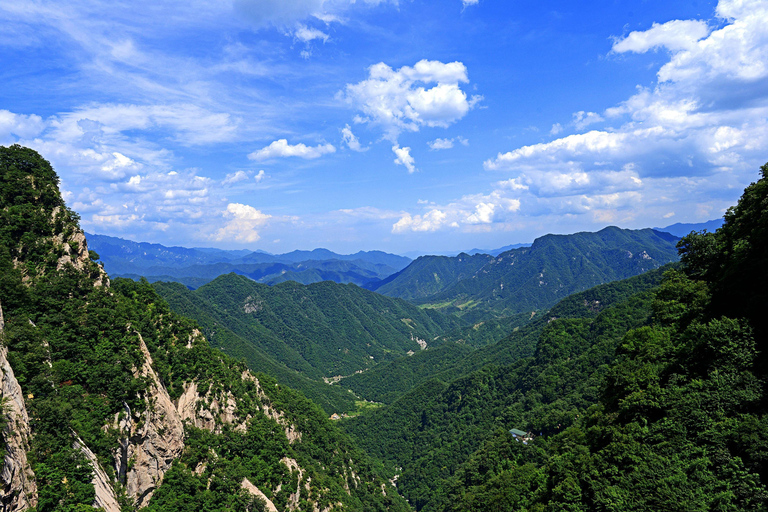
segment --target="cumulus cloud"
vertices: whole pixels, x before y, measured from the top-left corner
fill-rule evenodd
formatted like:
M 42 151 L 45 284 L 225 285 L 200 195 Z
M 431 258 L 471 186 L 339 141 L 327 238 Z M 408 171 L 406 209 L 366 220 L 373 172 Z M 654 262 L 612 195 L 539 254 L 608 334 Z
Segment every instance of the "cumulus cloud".
M 264 178 L 265 180 L 266 175 L 264 170 L 259 170 L 259 171 L 254 177 L 254 178 L 257 183 L 260 183 Z
M 392 234 L 402 234 L 410 232 L 434 232 L 443 229 L 459 229 L 470 231 L 480 228 L 485 229 L 495 223 L 503 223 L 511 219 L 520 208 L 521 204 L 520 200 L 509 196 L 500 189 L 487 194 L 476 194 L 464 196 L 460 200 L 442 205 L 437 205 L 427 202 L 422 203 L 426 210 L 423 214 L 413 215 L 409 213 L 403 213 L 400 218 L 392 227 Z
M 305 43 L 307 43 L 317 39 L 321 40 L 326 43 L 329 38 L 329 35 L 317 29 L 308 27 L 303 24 L 298 24 L 296 29 L 294 35 L 297 39 Z
M 216 241 L 233 241 L 249 243 L 255 242 L 259 240 L 260 236 L 257 230 L 267 223 L 271 216 L 263 213 L 259 210 L 251 206 L 238 203 L 229 203 L 226 210 L 221 214 L 226 220 L 226 224 L 212 235 L 212 239 Z
M 592 112 L 578 111 L 580 112 L 573 113 L 573 124 L 578 130 L 582 130 L 588 126 L 592 124 L 598 123 L 604 121 L 603 117 L 596 113 Z
M 482 99 L 481 95 L 469 97 L 461 88 L 461 84 L 469 83 L 466 67 L 460 62 L 443 63 L 438 61 L 421 60 L 412 67 L 406 66 L 396 70 L 383 63 L 369 67 L 369 78 L 356 84 L 347 84 L 346 89 L 340 95 L 348 104 L 360 110 L 363 114 L 355 118 L 357 123 L 369 123 L 382 129 L 386 138 L 394 143 L 402 131 L 417 131 L 422 127 L 447 127 L 464 117 Z
M 465 146 L 469 146 L 469 141 L 461 136 L 449 139 L 445 138 L 438 138 L 433 141 L 426 142 L 431 150 L 442 150 L 449 149 L 453 148 L 455 143 L 457 142 Z
M 652 28 L 645 31 L 634 31 L 624 38 L 615 41 L 611 51 L 618 53 L 630 52 L 643 53 L 653 49 L 664 47 L 671 51 L 689 50 L 695 47 L 697 42 L 709 34 L 710 29 L 706 22 L 697 20 L 674 20 L 663 24 L 653 23 Z
M 410 231 L 417 232 L 422 232 L 435 231 L 443 227 L 447 218 L 447 214 L 437 209 L 433 209 L 425 214 L 412 216 L 406 212 L 393 226 L 392 233 L 402 233 Z
M 297 157 L 305 159 L 315 159 L 327 154 L 333 153 L 337 150 L 332 144 L 322 144 L 312 147 L 301 143 L 294 145 L 289 145 L 286 139 L 281 139 L 271 143 L 270 145 L 249 154 L 248 158 L 252 160 L 261 161 L 274 158 L 291 157 Z
M 406 167 L 409 173 L 413 173 L 417 170 L 415 166 L 415 161 L 410 154 L 411 147 L 401 147 L 397 144 L 392 146 L 392 151 L 395 153 L 396 157 L 394 161 L 396 165 L 402 165 Z
M 663 47 L 669 51 L 669 60 L 658 70 L 658 84 L 654 87 L 641 87 L 627 100 L 600 113 L 583 111 L 574 113 L 573 126 L 580 131 L 597 122 L 612 123 L 607 128 L 564 136 L 549 142 L 519 147 L 499 154 L 483 163 L 485 168 L 512 176 L 497 183 L 498 191 L 521 200 L 523 215 L 589 215 L 595 221 L 606 222 L 631 221 L 638 203 L 646 213 L 654 212 L 660 218 L 669 213 L 671 204 L 699 204 L 698 215 L 721 215 L 723 206 L 734 200 L 731 196 L 754 178 L 754 171 L 764 160 L 764 148 L 768 142 L 768 32 L 764 20 L 768 18 L 768 3 L 764 0 L 721 0 L 717 6 L 718 23 L 675 21 L 637 32 L 615 42 L 612 52 L 644 52 Z M 562 127 L 554 125 L 551 134 L 558 135 Z
M 557 135 L 563 131 L 563 126 L 559 123 L 554 123 L 550 131 L 550 135 Z
M 370 147 L 362 147 L 357 137 L 353 133 L 350 126 L 347 124 L 342 130 L 342 139 L 345 144 L 352 150 L 358 152 L 363 152 L 367 151 Z
M 45 128 L 45 124 L 42 118 L 36 115 L 24 115 L 13 113 L 7 110 L 0 110 L 0 140 L 8 138 L 10 136 L 14 136 L 22 138 L 29 138 L 34 137 L 41 133 Z
M 225 178 L 222 182 L 223 185 L 229 185 L 248 180 L 248 174 L 244 171 L 240 170 L 233 173 L 227 174 Z

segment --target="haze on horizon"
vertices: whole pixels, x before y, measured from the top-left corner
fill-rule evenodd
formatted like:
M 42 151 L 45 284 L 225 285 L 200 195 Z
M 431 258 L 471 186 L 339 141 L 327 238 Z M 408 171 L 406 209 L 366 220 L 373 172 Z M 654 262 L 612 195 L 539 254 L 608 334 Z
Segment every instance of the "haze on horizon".
M 23 144 L 39 151 L 57 169 L 68 205 L 80 213 L 85 231 L 136 240 L 189 247 L 245 248 L 276 253 L 324 247 L 342 254 L 363 250 L 448 252 L 476 247 L 489 249 L 531 240 L 544 234 L 599 230 L 607 225 L 638 228 L 714 220 L 735 202 L 768 158 L 768 0 L 674 1 L 509 2 L 482 0 L 239 0 L 113 4 L 92 0 L 66 2 L 20 0 L 0 4 L 3 91 L 0 95 L 0 145 Z

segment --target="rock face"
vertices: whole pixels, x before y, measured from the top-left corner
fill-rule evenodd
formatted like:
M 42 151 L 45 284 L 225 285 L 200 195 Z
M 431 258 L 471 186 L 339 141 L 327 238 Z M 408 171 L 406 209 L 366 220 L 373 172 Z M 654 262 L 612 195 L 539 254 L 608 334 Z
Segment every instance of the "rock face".
M 162 482 L 164 476 L 174 460 L 180 456 L 184 448 L 184 431 L 182 421 L 167 391 L 158 378 L 152 367 L 152 358 L 141 336 L 137 334 L 139 338 L 144 360 L 142 368 L 136 371 L 136 376 L 148 378 L 150 383 L 146 395 L 147 409 L 140 412 L 130 410 L 126 404 L 124 411 L 116 416 L 114 426 L 121 434 L 115 456 L 116 471 L 120 482 L 125 485 L 128 496 L 132 497 L 137 509 L 147 505 L 154 491 Z
M 75 229 L 73 234 L 69 238 L 65 240 L 63 234 L 59 234 L 56 238 L 57 242 L 62 245 L 62 249 L 64 253 L 59 259 L 57 263 L 57 270 L 61 270 L 65 265 L 70 264 L 80 271 L 85 271 L 91 263 L 85 235 L 80 229 Z M 97 276 L 94 280 L 94 286 L 109 286 L 109 280 L 107 274 L 99 264 L 99 272 Z M 54 211 L 54 217 L 58 214 L 58 207 Z
M 84 443 L 78 436 L 74 443 L 74 448 L 78 450 L 87 458 L 93 469 L 93 477 L 92 481 L 95 491 L 95 501 L 93 505 L 96 508 L 102 509 L 106 512 L 120 512 L 120 507 L 115 493 L 110 480 L 101 466 L 96 456 Z
M 264 502 L 265 506 L 265 510 L 268 512 L 278 512 L 277 508 L 271 500 L 259 489 L 255 486 L 245 477 L 241 483 L 241 487 L 247 491 L 252 495 L 260 499 Z
M 7 512 L 22 511 L 37 505 L 37 489 L 34 475 L 27 460 L 27 453 L 29 449 L 30 430 L 29 421 L 21 388 L 7 359 L 7 348 L 2 345 L 2 333 L 4 326 L 2 309 L 0 305 L 0 396 L 6 404 L 3 414 L 7 422 L 2 433 L 6 451 L 0 476 L 0 481 L 3 493 L 0 497 L 0 510 Z
M 236 430 L 245 431 L 248 418 L 238 418 L 237 413 L 237 407 L 235 398 L 229 390 L 222 398 L 214 397 L 210 391 L 201 397 L 198 392 L 198 387 L 196 382 L 185 383 L 184 391 L 178 400 L 177 410 L 182 421 L 186 421 L 198 428 L 205 429 L 214 433 L 220 434 L 224 424 L 235 425 Z

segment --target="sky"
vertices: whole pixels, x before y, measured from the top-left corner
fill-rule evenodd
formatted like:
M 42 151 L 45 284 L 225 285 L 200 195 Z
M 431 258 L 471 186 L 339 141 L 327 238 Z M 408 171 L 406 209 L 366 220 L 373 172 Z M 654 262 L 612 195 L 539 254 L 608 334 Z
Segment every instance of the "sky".
M 0 5 L 0 145 L 21 144 L 38 150 L 56 168 L 67 204 L 81 215 L 81 226 L 89 232 L 169 245 L 259 250 L 276 253 L 321 247 L 344 253 L 375 249 L 396 253 L 439 253 L 528 242 L 544 234 L 599 230 L 608 225 L 639 229 L 715 219 L 734 204 L 768 158 L 768 0 L 671 1 L 665 0 L 522 1 L 512 0 L 209 0 L 164 1 L 14 0 Z

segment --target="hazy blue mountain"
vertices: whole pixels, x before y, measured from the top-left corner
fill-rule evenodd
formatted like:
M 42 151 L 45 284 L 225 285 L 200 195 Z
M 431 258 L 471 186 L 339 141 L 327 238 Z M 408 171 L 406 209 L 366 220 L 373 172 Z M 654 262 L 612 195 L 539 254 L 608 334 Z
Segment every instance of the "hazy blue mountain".
M 687 235 L 692 231 L 699 231 L 706 230 L 710 232 L 714 232 L 723 225 L 725 219 L 721 218 L 699 223 L 678 223 L 662 228 L 652 228 L 658 231 L 662 231 L 667 232 L 679 237 Z
M 511 250 L 525 247 L 529 247 L 533 244 L 529 243 L 518 243 L 516 244 L 507 245 L 503 247 L 495 249 L 477 249 L 477 248 L 467 251 L 462 251 L 470 255 L 481 254 L 488 254 L 492 256 L 497 256 L 502 253 Z
M 161 281 L 176 281 L 193 288 L 199 287 L 221 275 L 233 272 L 267 284 L 274 284 L 288 280 L 293 280 L 305 284 L 329 280 L 341 283 L 352 283 L 362 286 L 376 282 L 402 269 L 410 263 L 410 259 L 380 251 L 362 251 L 349 255 L 340 255 L 326 249 L 316 249 L 312 251 L 295 251 L 285 254 L 274 255 L 261 251 L 229 251 L 211 248 L 166 247 L 162 245 L 131 241 L 109 236 L 88 234 L 92 249 L 98 253 L 107 271 L 115 277 L 127 277 L 135 279 L 142 275 L 152 282 Z

